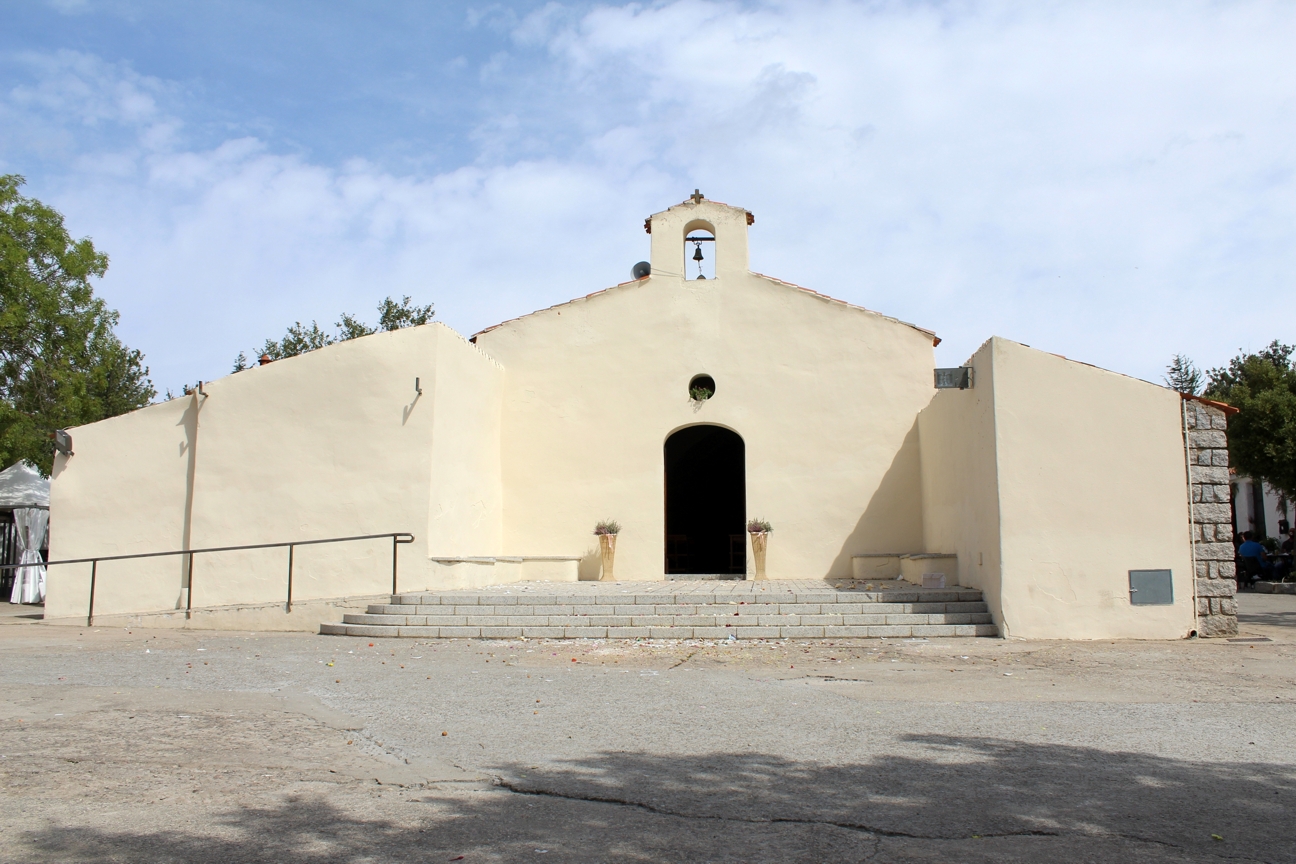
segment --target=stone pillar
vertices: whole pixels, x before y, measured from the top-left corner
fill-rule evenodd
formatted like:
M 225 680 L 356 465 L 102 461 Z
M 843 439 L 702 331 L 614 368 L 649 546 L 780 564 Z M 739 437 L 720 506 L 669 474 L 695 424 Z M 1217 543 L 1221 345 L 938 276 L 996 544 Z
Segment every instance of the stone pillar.
M 1238 628 L 1235 597 L 1236 585 L 1227 444 L 1227 413 L 1219 407 L 1191 399 L 1184 399 L 1185 439 L 1189 468 L 1192 524 L 1190 528 L 1196 565 L 1195 581 L 1197 600 L 1198 634 L 1203 637 L 1236 635 Z

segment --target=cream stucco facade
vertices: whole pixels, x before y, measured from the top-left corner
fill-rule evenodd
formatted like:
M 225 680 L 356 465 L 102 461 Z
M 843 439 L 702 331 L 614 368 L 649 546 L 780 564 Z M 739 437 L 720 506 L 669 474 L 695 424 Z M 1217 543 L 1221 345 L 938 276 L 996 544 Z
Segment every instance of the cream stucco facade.
M 971 390 L 940 390 L 919 416 L 923 476 L 924 546 L 958 553 L 961 584 L 982 589 L 1004 635 L 1037 638 L 1182 638 L 1195 629 L 1194 582 L 1180 396 L 1174 391 L 994 337 L 970 358 L 975 384 Z M 1134 607 L 1130 605 L 1129 570 L 1171 570 L 1174 604 Z
M 866 562 L 905 554 L 956 553 L 953 581 L 982 589 L 1004 633 L 1032 637 L 1180 637 L 1194 626 L 1186 483 L 1177 396 L 1161 388 L 995 339 L 973 356 L 974 387 L 936 392 L 932 332 L 748 270 L 748 211 L 696 198 L 650 217 L 651 275 L 492 327 L 469 340 L 438 324 L 364 337 L 209 382 L 197 393 L 74 430 L 75 456 L 57 458 L 53 477 L 51 557 L 57 559 L 402 531 L 417 537 L 401 554 L 401 590 L 599 577 L 595 521 L 619 520 L 616 574 L 620 580 L 662 580 L 670 568 L 698 570 L 703 560 L 751 574 L 740 520 L 757 516 L 775 524 L 767 565 L 772 578 L 848 578 Z M 98 615 L 277 602 L 284 594 L 286 571 L 283 549 L 198 556 L 191 587 L 183 557 L 100 564 L 96 593 Z M 390 587 L 390 541 L 296 549 L 294 593 L 303 600 L 375 595 Z M 46 618 L 72 620 L 85 614 L 89 573 L 70 565 L 50 569 Z M 1126 570 L 1161 566 L 1175 572 L 1175 604 L 1132 609 L 1123 595 Z M 718 483 L 730 484 L 724 524 L 709 522 L 706 551 L 690 530 L 710 517 L 669 502 L 706 485 L 713 455 Z M 687 278 L 688 236 L 713 236 L 714 279 Z M 710 399 L 691 399 L 690 384 L 701 375 L 714 383 Z

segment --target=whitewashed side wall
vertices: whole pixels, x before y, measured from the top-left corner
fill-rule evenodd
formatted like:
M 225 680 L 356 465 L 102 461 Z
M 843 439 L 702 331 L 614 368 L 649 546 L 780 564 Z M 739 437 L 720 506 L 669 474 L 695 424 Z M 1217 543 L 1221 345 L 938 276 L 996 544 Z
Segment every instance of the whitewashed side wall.
M 1178 394 L 1164 388 L 995 337 L 991 342 L 993 369 L 1002 555 L 1002 613 L 1006 635 L 1033 638 L 1183 638 L 1196 627 L 1188 506 L 1189 495 Z M 1175 603 L 1167 606 L 1135 606 L 1130 604 L 1128 572 L 1137 569 L 1171 569 Z
M 484 490 L 471 496 L 476 536 L 461 523 L 450 532 L 486 547 L 499 542 L 498 482 L 488 476 L 495 431 L 500 368 L 447 327 L 431 325 L 352 340 L 205 384 L 204 392 L 74 430 L 75 456 L 58 462 L 52 486 L 52 511 L 59 527 L 51 546 L 52 558 L 301 540 L 396 531 L 411 531 L 419 541 L 400 550 L 404 572 L 419 580 L 428 572 L 429 504 L 437 495 L 461 498 L 465 473 Z M 301 599 L 380 593 L 391 588 L 391 543 L 381 540 L 343 545 L 299 547 L 295 555 L 294 596 Z M 192 586 L 194 607 L 271 602 L 286 598 L 287 551 L 281 549 L 196 556 Z M 103 615 L 184 607 L 189 589 L 183 559 L 101 565 L 95 611 Z M 48 618 L 83 616 L 89 574 L 70 567 L 52 569 Z M 446 427 L 443 453 L 455 453 L 434 465 L 434 430 L 438 420 Z M 446 378 L 444 408 L 440 408 L 438 368 L 443 362 L 455 368 Z
M 186 397 L 144 408 L 120 417 L 72 430 L 75 456 L 56 456 L 51 476 L 50 560 L 159 551 L 185 548 L 190 532 L 198 400 Z M 186 564 L 179 557 L 100 564 L 96 596 L 98 609 L 132 611 L 174 608 L 182 601 Z M 50 566 L 47 575 L 46 619 L 83 619 L 87 611 L 91 567 L 87 565 Z

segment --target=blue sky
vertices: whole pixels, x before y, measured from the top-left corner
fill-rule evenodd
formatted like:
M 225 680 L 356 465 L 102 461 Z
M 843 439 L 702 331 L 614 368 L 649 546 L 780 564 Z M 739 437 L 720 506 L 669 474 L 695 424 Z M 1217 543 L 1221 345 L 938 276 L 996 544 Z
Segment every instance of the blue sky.
M 1155 381 L 1175 351 L 1211 366 L 1275 338 L 1296 342 L 1296 66 L 1296 5 L 1281 3 L 703 2 L 556 4 L 58 1 L 6 4 L 0 29 L 0 172 L 25 174 L 28 192 L 62 209 L 74 233 L 91 236 L 113 261 L 98 290 L 122 314 L 121 335 L 146 354 L 159 390 L 226 374 L 233 358 L 300 319 L 330 324 L 344 311 L 366 314 L 388 293 L 437 304 L 438 318 L 463 333 L 618 282 L 648 253 L 641 220 L 693 191 L 754 210 L 752 268 L 914 322 L 943 336 L 937 362 L 955 366 L 993 334 Z
M 122 66 L 170 85 L 169 107 L 184 117 L 188 146 L 213 147 L 232 135 L 255 135 L 276 148 L 332 164 L 361 155 L 396 171 L 441 171 L 474 159 L 477 153 L 471 137 L 474 126 L 492 113 L 493 88 L 476 73 L 495 56 L 520 53 L 509 36 L 518 19 L 543 4 L 519 4 L 506 10 L 449 3 L 289 2 L 261 3 L 87 2 L 31 3 L 13 8 L 13 25 L 0 33 L 0 41 L 9 57 L 73 51 Z M 21 62 L 10 80 L 22 82 Z

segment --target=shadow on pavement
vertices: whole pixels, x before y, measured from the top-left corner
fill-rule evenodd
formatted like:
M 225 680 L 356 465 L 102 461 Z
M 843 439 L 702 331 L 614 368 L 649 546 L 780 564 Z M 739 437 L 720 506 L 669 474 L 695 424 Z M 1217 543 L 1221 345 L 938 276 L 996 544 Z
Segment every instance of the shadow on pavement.
M 1289 628 L 1296 631 L 1296 612 L 1253 612 L 1238 616 L 1240 625 L 1253 625 Z
M 502 787 L 484 791 L 420 789 L 390 818 L 359 818 L 319 798 L 292 800 L 275 809 L 241 809 L 185 832 L 138 833 L 57 826 L 25 833 L 27 860 L 102 862 L 307 862 L 554 861 L 1208 861 L 1222 860 L 1289 861 L 1296 859 L 1296 835 L 1291 829 L 1296 801 L 1296 770 L 1292 766 L 1206 763 L 1081 747 L 914 734 L 905 739 L 923 755 L 886 756 L 863 764 L 829 765 L 797 762 L 761 754 L 722 753 L 688 758 L 609 752 L 585 759 L 537 767 L 501 765 Z
M 42 620 L 44 616 L 44 609 L 43 604 L 17 604 L 0 601 L 0 624 L 29 623 Z
M 1238 618 L 1240 627 L 1245 631 L 1247 627 L 1264 627 L 1281 628 L 1280 632 L 1267 635 L 1289 638 L 1296 637 L 1296 596 L 1284 594 L 1280 595 L 1266 594 L 1250 591 L 1237 594 Z
M 1296 611 L 1252 611 L 1238 615 L 1240 625 L 1255 625 L 1286 628 L 1296 632 Z

